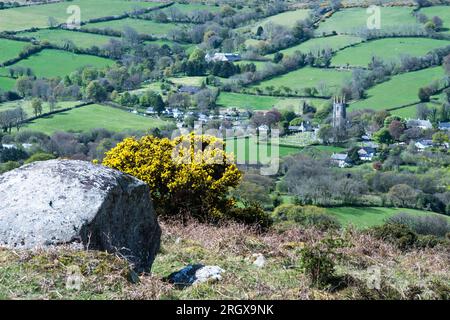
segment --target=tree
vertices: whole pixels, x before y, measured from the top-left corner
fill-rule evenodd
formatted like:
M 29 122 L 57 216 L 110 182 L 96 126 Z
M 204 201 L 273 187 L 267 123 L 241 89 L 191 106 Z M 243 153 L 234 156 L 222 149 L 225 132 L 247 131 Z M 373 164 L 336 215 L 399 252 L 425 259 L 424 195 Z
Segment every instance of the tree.
M 98 80 L 96 80 L 90 82 L 86 89 L 86 98 L 95 102 L 101 102 L 107 99 L 107 94 L 106 89 L 102 86 Z
M 38 98 L 34 98 L 31 102 L 31 106 L 33 110 L 35 117 L 42 114 L 42 100 Z
M 428 102 L 430 101 L 431 93 L 432 95 L 430 88 L 426 87 L 422 87 L 424 88 L 420 88 L 419 91 L 418 96 L 421 102 Z
M 256 36 L 261 37 L 264 32 L 264 30 L 262 26 L 258 26 L 256 34 Z
M 390 144 L 394 142 L 392 137 L 388 129 L 384 128 L 382 128 L 382 129 L 375 133 L 374 136 L 374 140 L 379 143 L 384 144 Z
M 436 16 L 434 16 L 431 21 L 432 21 L 435 26 L 436 31 L 440 31 L 443 26 L 443 21 L 440 17 Z
M 140 103 L 141 107 L 146 108 L 151 108 L 160 115 L 165 109 L 165 104 L 162 98 L 158 93 L 152 91 L 148 91 L 143 95 L 142 95 L 140 99 Z
M 448 75 L 450 75 L 450 54 L 446 56 L 443 60 L 443 65 L 445 70 Z
M 440 131 L 436 133 L 432 136 L 432 139 L 433 143 L 434 143 L 441 146 L 449 142 L 449 136 L 444 132 Z
M 172 140 L 150 136 L 145 136 L 138 140 L 134 138 L 127 138 L 106 154 L 103 164 L 132 175 L 146 182 L 150 188 L 150 193 L 155 205 L 156 210 L 159 215 L 172 216 L 182 215 L 195 217 L 204 220 L 225 218 L 234 205 L 234 201 L 228 198 L 228 190 L 239 185 L 241 174 L 236 165 L 231 162 L 231 158 L 224 150 L 225 145 L 223 141 L 211 136 L 202 136 L 191 134 L 178 137 Z
M 394 206 L 404 208 L 409 207 L 413 207 L 416 205 L 417 197 L 417 192 L 413 188 L 408 185 L 404 184 L 397 184 L 390 188 L 388 195 L 389 198 L 392 202 Z
M 402 122 L 398 120 L 395 120 L 391 122 L 389 126 L 389 132 L 392 137 L 396 140 L 398 141 L 403 133 L 405 131 L 406 127 L 403 122 Z

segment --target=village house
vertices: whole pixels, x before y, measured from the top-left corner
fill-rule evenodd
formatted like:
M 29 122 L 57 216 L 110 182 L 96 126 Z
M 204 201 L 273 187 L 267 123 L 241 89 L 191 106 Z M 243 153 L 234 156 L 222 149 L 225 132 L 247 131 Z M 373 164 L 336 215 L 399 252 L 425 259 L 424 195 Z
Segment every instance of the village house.
M 310 132 L 314 131 L 314 128 L 312 124 L 308 121 L 309 122 L 302 122 L 300 126 L 290 126 L 288 127 L 289 131 L 294 132 L 292 133 L 299 132 Z
M 450 131 L 450 122 L 440 122 L 438 128 L 440 129 L 438 130 L 446 131 Z
M 407 123 L 407 128 L 419 128 L 423 130 L 431 129 L 433 128 L 432 123 L 428 120 L 423 120 L 417 119 L 415 120 L 408 120 Z
M 351 161 L 347 153 L 334 153 L 331 157 L 331 161 L 335 164 L 341 168 L 343 168 L 351 166 Z
M 361 161 L 372 161 L 376 154 L 376 149 L 371 147 L 362 147 L 362 148 L 358 150 L 358 154 Z
M 208 53 L 205 57 L 206 62 L 232 62 L 241 61 L 241 57 L 239 54 L 227 53 L 216 53 L 212 55 Z
M 433 141 L 431 140 L 423 139 L 425 140 L 420 140 L 415 143 L 415 146 L 419 152 L 421 152 L 429 148 L 433 147 Z

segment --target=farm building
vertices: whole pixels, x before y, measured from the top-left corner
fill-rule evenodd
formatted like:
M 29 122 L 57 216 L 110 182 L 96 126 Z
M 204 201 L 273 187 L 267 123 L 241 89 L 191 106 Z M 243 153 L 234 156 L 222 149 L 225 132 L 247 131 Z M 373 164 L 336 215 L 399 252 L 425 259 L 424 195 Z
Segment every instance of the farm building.
M 372 161 L 376 154 L 376 149 L 374 148 L 368 147 L 364 147 L 360 149 L 359 148 L 358 153 L 360 160 L 365 161 Z
M 428 129 L 432 129 L 432 123 L 428 120 L 422 120 L 419 119 L 415 120 L 408 120 L 407 123 L 407 127 L 410 128 L 419 128 L 424 130 Z
M 241 60 L 241 56 L 239 54 L 227 53 L 215 53 L 214 55 L 208 54 L 205 56 L 205 60 L 208 62 L 236 62 Z
M 331 157 L 331 161 L 335 164 L 339 166 L 340 168 L 344 168 L 349 166 L 351 165 L 351 161 L 347 153 L 334 153 Z

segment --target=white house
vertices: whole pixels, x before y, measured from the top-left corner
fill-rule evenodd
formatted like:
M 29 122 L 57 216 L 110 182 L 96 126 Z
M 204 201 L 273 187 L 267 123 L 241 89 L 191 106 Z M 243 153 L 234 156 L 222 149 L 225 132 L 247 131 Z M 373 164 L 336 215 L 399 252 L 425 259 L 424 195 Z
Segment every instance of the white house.
M 415 147 L 419 150 L 417 151 L 423 151 L 429 148 L 433 147 L 433 143 L 432 140 L 420 140 L 415 143 Z
M 423 120 L 418 119 L 414 120 L 408 120 L 407 123 L 407 127 L 410 128 L 419 128 L 424 130 L 428 129 L 432 129 L 432 123 L 428 120 Z
M 208 53 L 205 57 L 206 62 L 232 62 L 239 61 L 241 60 L 241 56 L 239 54 L 227 53 L 216 53 L 212 55 Z
M 351 161 L 347 154 L 343 154 L 335 153 L 331 156 L 331 161 L 337 165 L 341 168 L 343 168 L 347 167 L 351 165 Z
M 361 161 L 372 161 L 376 154 L 376 150 L 375 148 L 367 147 L 362 147 L 362 148 L 358 150 L 358 154 Z
M 450 131 L 450 122 L 440 122 L 439 125 L 439 130 L 446 131 Z

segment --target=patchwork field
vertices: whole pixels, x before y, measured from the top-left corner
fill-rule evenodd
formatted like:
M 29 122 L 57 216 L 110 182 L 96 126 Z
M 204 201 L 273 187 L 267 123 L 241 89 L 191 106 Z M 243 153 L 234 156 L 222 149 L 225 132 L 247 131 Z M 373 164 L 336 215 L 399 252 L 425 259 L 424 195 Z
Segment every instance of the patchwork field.
M 101 47 L 106 44 L 110 41 L 111 37 L 107 36 L 86 33 L 66 30 L 58 29 L 44 29 L 34 32 L 27 32 L 18 34 L 19 36 L 30 37 L 40 41 L 47 41 L 53 44 L 60 45 L 60 46 L 65 44 L 69 41 L 73 42 L 77 47 L 84 48 L 89 48 L 94 46 Z
M 359 37 L 347 35 L 339 35 L 335 36 L 326 37 L 318 38 L 313 38 L 296 46 L 286 49 L 279 51 L 285 55 L 290 55 L 297 51 L 304 53 L 312 52 L 315 53 L 322 51 L 320 50 L 329 49 L 335 51 L 352 44 L 358 43 L 363 40 Z M 269 56 L 273 58 L 273 54 Z
M 9 78 L 1 76 L 0 77 L 0 91 L 8 91 L 13 89 L 15 85 L 16 80 L 14 79 Z
M 38 119 L 26 125 L 27 129 L 39 131 L 49 134 L 58 131 L 66 131 L 81 132 L 96 128 L 102 128 L 114 131 L 137 130 L 147 130 L 152 128 L 165 126 L 167 123 L 161 120 L 137 115 L 118 109 L 101 105 L 91 105 L 79 108 Z
M 272 86 L 276 88 L 287 87 L 301 94 L 304 93 L 305 88 L 319 87 L 322 83 L 331 94 L 342 85 L 345 80 L 351 77 L 351 72 L 316 68 L 305 67 L 301 69 L 282 75 L 266 81 L 264 81 L 253 87 L 258 87 L 262 89 Z
M 355 34 L 362 30 L 367 30 L 367 23 L 372 14 L 366 12 L 366 8 L 352 8 L 348 9 L 340 10 L 331 17 L 320 24 L 316 32 L 319 36 L 324 33 L 328 34 L 333 32 L 342 33 L 350 33 Z M 401 28 L 407 28 L 413 26 L 419 26 L 419 24 L 412 15 L 412 8 L 408 7 L 381 7 L 381 29 L 389 30 Z
M 276 108 L 280 110 L 286 109 L 299 110 L 304 102 L 320 107 L 325 103 L 327 103 L 327 100 L 319 99 L 311 99 L 289 98 L 266 96 L 261 96 L 246 94 L 222 92 L 218 99 L 217 104 L 229 108 L 247 109 L 256 110 L 269 110 L 273 108 Z
M 180 27 L 188 27 L 188 24 L 176 23 L 158 23 L 150 20 L 134 19 L 128 18 L 126 19 L 87 24 L 81 27 L 84 29 L 94 28 L 103 29 L 109 29 L 113 30 L 122 31 L 127 27 L 131 27 L 141 34 L 145 34 L 157 36 L 163 36 L 167 35 L 170 31 L 176 29 Z
M 424 13 L 426 15 L 430 18 L 437 16 L 441 18 L 444 23 L 442 32 L 449 33 L 450 33 L 450 8 L 447 6 L 434 6 L 432 7 L 426 7 L 421 9 L 420 12 Z
M 26 117 L 29 118 L 34 116 L 34 112 L 31 106 L 31 101 L 26 101 L 22 100 L 20 101 L 16 101 L 1 103 L 0 106 L 0 112 L 3 111 L 10 109 L 13 109 L 18 107 L 22 107 L 26 114 Z M 81 101 L 60 101 L 62 102 L 57 102 L 55 106 L 55 110 L 69 108 L 81 103 Z M 46 113 L 50 112 L 50 107 L 48 103 L 44 102 L 42 105 L 43 108 L 42 113 Z
M 43 50 L 43 51 L 32 56 L 27 59 L 19 61 L 15 66 L 19 66 L 31 68 L 36 76 L 43 77 L 55 77 L 67 75 L 81 67 L 86 66 L 94 66 L 98 68 L 106 67 L 115 63 L 114 61 L 107 59 L 89 55 L 80 55 L 58 50 Z
M 423 56 L 427 53 L 434 49 L 444 47 L 450 45 L 450 41 L 425 38 L 389 38 L 379 40 L 371 41 L 359 44 L 353 47 L 347 48 L 337 53 L 335 57 L 332 60 L 332 65 L 337 66 L 343 66 L 347 65 L 356 66 L 362 66 L 367 67 L 373 57 L 380 57 L 387 62 L 399 62 L 402 55 L 407 55 L 417 57 Z
M 49 26 L 48 20 L 51 16 L 60 23 L 66 22 L 68 18 L 72 16 L 72 12 L 67 13 L 69 6 L 79 6 L 81 14 L 81 21 L 86 21 L 95 18 L 121 14 L 125 12 L 129 12 L 139 8 L 148 8 L 161 5 L 161 3 L 153 2 L 144 2 L 120 0 L 74 0 L 69 2 L 61 2 L 52 4 L 15 8 L 0 11 L 0 31 L 16 31 L 29 29 L 33 27 L 44 28 Z
M 352 224 L 358 228 L 365 228 L 383 224 L 387 219 L 399 213 L 403 212 L 415 215 L 436 215 L 438 214 L 426 211 L 398 208 L 370 207 L 338 207 L 336 208 L 328 208 L 327 211 L 338 219 L 344 226 Z M 450 221 L 449 217 L 446 218 Z
M 309 15 L 309 10 L 299 9 L 301 10 L 290 11 L 284 12 L 267 18 L 254 24 L 252 28 L 252 32 L 256 32 L 259 26 L 261 26 L 264 28 L 269 24 L 274 24 L 283 26 L 291 28 L 295 25 L 297 21 L 306 19 Z
M 30 45 L 26 42 L 16 41 L 5 39 L 0 39 L 0 64 L 1 64 L 11 59 L 18 57 L 19 53 L 28 45 Z
M 364 100 L 358 101 L 350 105 L 349 110 L 366 109 L 382 110 L 394 108 L 419 101 L 418 94 L 418 89 L 431 83 L 435 80 L 441 79 L 444 75 L 444 71 L 442 67 L 435 67 L 419 71 L 407 73 L 395 76 L 390 80 L 367 90 L 368 98 Z
M 220 6 L 209 5 L 198 3 L 182 4 L 184 3 L 175 3 L 175 4 L 171 6 L 168 8 L 161 10 L 163 11 L 170 16 L 170 12 L 174 10 L 177 10 L 183 13 L 189 13 L 193 11 L 208 11 L 213 13 L 221 11 L 220 10 Z

